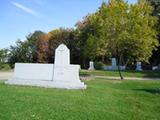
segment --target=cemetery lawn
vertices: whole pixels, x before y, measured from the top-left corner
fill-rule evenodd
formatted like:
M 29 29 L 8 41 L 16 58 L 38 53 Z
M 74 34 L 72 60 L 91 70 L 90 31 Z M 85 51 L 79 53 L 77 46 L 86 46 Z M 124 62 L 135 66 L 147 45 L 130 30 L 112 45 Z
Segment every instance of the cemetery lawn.
M 0 82 L 0 120 L 160 120 L 160 81 L 132 81 L 126 80 L 122 81 L 114 80 L 98 79 L 86 81 L 85 82 L 88 86 L 87 90 L 72 90 L 54 89 L 40 88 L 36 87 L 18 86 L 5 85 L 4 82 Z
M 143 71 L 126 70 L 127 71 L 122 71 L 122 75 L 125 77 L 133 77 L 148 78 L 160 78 L 160 71 L 153 71 L 149 70 Z M 92 71 L 86 70 L 81 70 L 80 73 L 82 75 L 88 75 L 103 76 L 110 76 L 119 77 L 119 72 L 117 71 L 111 71 L 97 70 Z

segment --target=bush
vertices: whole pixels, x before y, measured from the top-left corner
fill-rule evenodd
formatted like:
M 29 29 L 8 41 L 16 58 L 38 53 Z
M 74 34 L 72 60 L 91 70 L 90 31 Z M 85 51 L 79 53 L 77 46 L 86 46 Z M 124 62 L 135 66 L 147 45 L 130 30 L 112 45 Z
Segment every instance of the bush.
M 5 71 L 12 69 L 11 68 L 9 64 L 0 64 L 0 70 Z
M 96 70 L 103 70 L 104 64 L 105 63 L 99 62 L 95 62 L 94 66 Z

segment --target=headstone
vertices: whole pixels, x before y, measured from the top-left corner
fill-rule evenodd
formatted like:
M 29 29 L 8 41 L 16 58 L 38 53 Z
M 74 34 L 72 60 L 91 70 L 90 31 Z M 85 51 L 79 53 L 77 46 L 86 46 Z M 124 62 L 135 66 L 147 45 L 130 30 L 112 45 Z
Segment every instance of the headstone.
M 138 71 L 142 71 L 141 62 L 137 62 L 136 65 L 136 70 Z
M 90 61 L 89 64 L 89 69 L 87 70 L 95 70 L 94 66 L 94 62 L 92 61 Z
M 105 71 L 106 70 L 118 70 L 118 68 L 116 58 L 112 58 L 112 63 L 111 64 L 113 65 L 109 66 L 105 66 L 103 67 Z M 126 68 L 126 66 L 124 65 L 120 65 L 120 69 L 123 70 L 127 69 Z
M 159 69 L 158 66 L 152 66 L 152 70 L 154 71 Z
M 20 63 L 16 63 L 15 65 L 14 76 L 4 83 L 9 84 L 24 85 L 37 86 L 51 88 L 56 88 L 75 89 L 84 89 L 87 87 L 84 83 L 80 81 L 79 76 L 79 72 L 80 66 L 78 65 L 71 65 L 70 62 L 70 52 L 68 48 L 63 44 L 62 44 L 56 49 L 55 58 L 55 64 L 38 64 Z
M 70 52 L 68 48 L 63 44 L 62 44 L 60 45 L 59 45 L 55 52 L 55 66 L 68 66 L 70 63 Z
M 112 58 L 111 61 L 111 66 L 105 66 L 103 67 L 105 71 L 106 70 L 117 70 L 118 69 L 117 65 L 116 58 Z
M 126 66 L 124 65 L 122 66 L 120 66 L 121 71 L 122 70 L 126 70 Z
M 111 70 L 117 70 L 118 66 L 117 68 L 117 63 L 116 58 L 112 58 L 112 65 Z
M 117 67 L 117 65 L 116 58 L 112 58 L 112 67 L 114 67 L 112 68 Z

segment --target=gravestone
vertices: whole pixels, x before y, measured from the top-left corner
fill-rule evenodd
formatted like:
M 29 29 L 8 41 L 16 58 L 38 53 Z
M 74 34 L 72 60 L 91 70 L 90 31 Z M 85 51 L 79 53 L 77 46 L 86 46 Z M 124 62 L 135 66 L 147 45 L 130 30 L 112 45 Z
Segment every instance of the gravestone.
M 115 70 L 117 69 L 117 63 L 116 58 L 112 58 L 112 69 Z
M 94 62 L 92 61 L 89 62 L 89 66 L 88 70 L 95 70 L 94 66 Z
M 116 58 L 112 58 L 111 61 L 111 66 L 104 66 L 104 70 L 118 70 L 118 68 Z M 120 65 L 120 69 L 123 70 L 127 69 L 126 68 L 126 66 L 124 65 Z
M 68 48 L 63 44 L 59 45 L 55 52 L 55 65 L 58 66 L 68 66 L 70 63 L 70 52 Z
M 152 69 L 153 71 L 158 70 L 158 66 L 152 66 Z
M 79 76 L 80 65 L 74 65 L 70 64 L 70 50 L 63 44 L 62 44 L 56 49 L 55 58 L 55 64 L 38 64 L 20 63 L 15 63 L 14 76 L 4 83 L 9 84 L 24 85 L 37 86 L 51 88 L 56 88 L 75 89 L 84 89 L 87 87 L 84 83 L 80 81 Z
M 142 69 L 141 62 L 137 62 L 136 65 L 136 70 L 138 71 L 142 71 Z

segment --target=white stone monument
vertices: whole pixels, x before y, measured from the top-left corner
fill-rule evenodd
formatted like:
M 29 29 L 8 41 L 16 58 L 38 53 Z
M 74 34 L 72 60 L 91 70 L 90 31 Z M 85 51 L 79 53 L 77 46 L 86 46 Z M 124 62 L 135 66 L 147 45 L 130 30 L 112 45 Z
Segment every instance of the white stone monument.
M 95 70 L 94 66 L 94 62 L 92 61 L 89 62 L 89 66 L 88 70 Z
M 138 71 L 142 71 L 141 62 L 137 62 L 136 65 L 136 70 Z
M 112 58 L 112 69 L 115 70 L 117 69 L 117 63 L 116 58 Z
M 70 62 L 70 52 L 68 48 L 63 44 L 62 44 L 56 49 L 55 58 L 55 64 L 41 64 L 17 63 L 15 64 L 14 75 L 13 77 L 4 83 L 9 84 L 24 85 L 37 86 L 51 88 L 56 88 L 75 89 L 84 89 L 87 87 L 84 83 L 80 81 L 79 76 L 79 72 L 80 66 L 78 65 L 71 65 Z
M 158 70 L 158 66 L 152 66 L 152 69 L 153 71 Z
M 112 58 L 111 63 L 112 61 L 111 65 L 112 64 L 111 66 L 104 66 L 104 70 L 118 70 L 118 68 L 116 58 Z M 126 68 L 126 66 L 124 65 L 122 66 L 121 64 L 120 68 L 121 70 L 125 70 Z
M 117 70 L 118 69 L 117 64 L 116 58 L 112 58 L 111 61 L 111 66 L 108 66 L 104 67 L 104 69 L 109 70 Z

